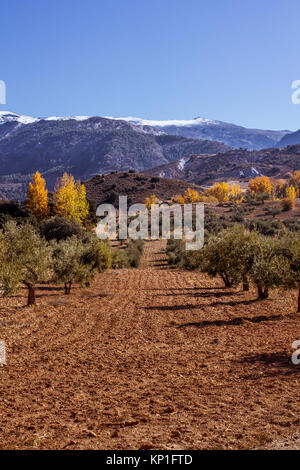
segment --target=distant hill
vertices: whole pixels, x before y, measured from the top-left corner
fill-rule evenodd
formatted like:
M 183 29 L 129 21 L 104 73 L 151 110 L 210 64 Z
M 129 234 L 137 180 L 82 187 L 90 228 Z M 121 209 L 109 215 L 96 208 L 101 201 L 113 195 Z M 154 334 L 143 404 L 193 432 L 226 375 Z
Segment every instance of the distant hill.
M 97 204 L 106 202 L 118 204 L 118 195 L 128 195 L 128 204 L 139 203 L 143 203 L 148 196 L 155 194 L 159 200 L 164 201 L 179 193 L 183 193 L 189 186 L 201 191 L 201 187 L 181 181 L 171 179 L 156 177 L 144 174 L 138 174 L 134 172 L 115 172 L 107 175 L 97 176 L 84 182 L 87 191 L 87 195 L 89 199 Z
M 297 131 L 286 135 L 279 141 L 278 146 L 279 147 L 285 147 L 289 145 L 293 145 L 300 144 L 300 130 Z
M 287 177 L 288 173 L 300 168 L 300 145 L 294 145 L 283 149 L 273 148 L 258 151 L 236 150 L 231 150 L 222 154 L 210 155 L 192 155 L 167 164 L 156 167 L 146 171 L 146 174 L 179 179 L 201 185 L 206 185 L 218 180 L 247 179 L 260 175 L 264 175 L 277 178 Z

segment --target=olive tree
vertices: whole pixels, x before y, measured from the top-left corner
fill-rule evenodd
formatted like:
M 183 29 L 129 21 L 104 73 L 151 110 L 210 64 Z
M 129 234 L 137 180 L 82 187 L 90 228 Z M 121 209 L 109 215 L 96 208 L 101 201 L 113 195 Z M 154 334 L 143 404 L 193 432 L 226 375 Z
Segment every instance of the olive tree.
M 36 304 L 35 295 L 36 285 L 39 281 L 43 281 L 48 279 L 50 275 L 52 250 L 48 243 L 42 238 L 32 225 L 26 224 L 19 226 L 13 221 L 6 223 L 0 234 L 0 285 L 4 295 L 8 295 L 16 290 L 21 282 L 28 288 L 28 298 L 27 305 L 31 306 Z
M 298 300 L 297 311 L 300 312 L 300 241 L 298 233 L 288 233 L 283 237 L 279 240 L 278 247 L 278 251 L 279 255 L 283 255 L 286 260 L 288 264 L 288 268 L 283 279 L 282 286 L 289 288 L 298 288 Z
M 111 264 L 111 254 L 109 246 L 105 242 L 101 242 L 94 236 L 90 235 L 83 240 L 73 236 L 65 240 L 61 240 L 57 242 L 53 240 L 51 243 L 53 250 L 53 281 L 64 283 L 65 294 L 70 294 L 72 284 L 78 283 L 82 286 L 88 285 L 97 273 L 109 268 Z
M 199 264 L 200 270 L 207 273 L 213 277 L 220 276 L 224 283 L 225 287 L 231 287 L 243 281 L 244 290 L 248 290 L 248 273 L 250 260 L 248 260 L 249 256 L 249 239 L 252 235 L 246 233 L 244 226 L 234 226 L 233 228 L 225 230 L 216 236 L 210 238 L 208 242 L 195 258 Z
M 251 262 L 249 272 L 249 276 L 256 286 L 258 291 L 258 298 L 263 299 L 267 298 L 269 294 L 269 289 L 273 287 L 279 287 L 283 285 L 285 281 L 286 274 L 289 270 L 289 264 L 287 259 L 278 249 L 279 245 L 279 241 L 274 238 L 261 235 L 258 235 L 252 239 L 249 245 L 249 255 Z

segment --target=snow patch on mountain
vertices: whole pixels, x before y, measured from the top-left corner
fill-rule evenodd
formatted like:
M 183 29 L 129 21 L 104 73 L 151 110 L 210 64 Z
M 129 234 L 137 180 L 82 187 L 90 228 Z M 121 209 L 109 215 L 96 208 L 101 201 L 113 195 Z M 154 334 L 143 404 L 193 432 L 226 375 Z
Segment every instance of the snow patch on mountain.
M 254 178 L 258 176 L 263 176 L 255 167 L 251 167 L 244 170 L 241 170 L 239 173 L 239 177 Z
M 209 124 L 218 124 L 218 121 L 216 121 L 200 117 L 190 120 L 150 120 L 131 116 L 127 117 L 117 117 L 105 116 L 107 119 L 120 120 L 126 121 L 137 126 L 147 126 L 160 127 L 173 126 L 186 127 L 190 127 Z
M 22 115 L 8 111 L 0 111 L 0 124 L 4 124 L 8 122 L 17 122 L 21 124 L 28 124 L 35 123 L 42 120 L 51 121 L 67 121 L 73 119 L 73 120 L 82 121 L 86 120 L 90 118 L 90 116 L 53 116 L 42 118 L 34 118 L 30 116 L 24 115 Z
M 89 117 L 91 116 L 49 116 L 51 117 L 44 118 L 44 120 L 51 121 L 65 121 L 70 120 L 83 121 L 91 118 Z
M 24 115 L 20 115 L 9 111 L 0 111 L 0 124 L 4 124 L 8 122 L 17 122 L 21 124 L 30 124 L 38 121 L 38 119 L 28 116 Z
M 183 157 L 183 158 L 179 160 L 177 167 L 179 170 L 183 170 L 185 166 L 187 160 L 185 160 L 187 159 Z

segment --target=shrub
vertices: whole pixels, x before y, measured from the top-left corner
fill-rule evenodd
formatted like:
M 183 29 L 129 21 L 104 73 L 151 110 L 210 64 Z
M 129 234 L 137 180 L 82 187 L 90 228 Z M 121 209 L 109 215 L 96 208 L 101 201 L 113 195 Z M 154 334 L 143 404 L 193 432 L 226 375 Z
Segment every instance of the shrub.
M 112 251 L 112 269 L 130 268 L 128 267 L 130 267 L 128 258 L 125 251 L 124 250 L 114 249 Z
M 298 219 L 296 218 L 289 218 L 291 219 L 287 219 L 283 222 L 284 224 L 290 231 L 295 232 L 300 231 L 300 223 Z
M 138 268 L 139 267 L 143 251 L 144 243 L 144 241 L 140 239 L 136 240 L 130 240 L 130 241 L 127 248 L 125 252 L 127 257 L 129 266 L 134 268 Z
M 283 199 L 282 199 L 280 203 L 281 207 L 281 208 L 283 212 L 291 210 L 295 208 L 295 200 L 292 198 L 287 197 Z
M 3 228 L 6 223 L 10 221 L 15 220 L 19 224 L 26 222 L 28 222 L 36 226 L 37 222 L 33 215 L 27 209 L 23 209 L 20 205 L 13 201 L 0 200 L 0 228 Z
M 42 224 L 40 228 L 42 236 L 48 241 L 55 240 L 57 241 L 64 240 L 73 236 L 82 237 L 83 235 L 83 230 L 77 222 L 68 220 L 63 217 L 53 217 Z
M 169 239 L 167 242 L 166 252 L 168 257 L 168 264 L 170 265 L 174 265 L 179 264 L 182 260 L 184 255 L 185 249 L 185 245 L 183 241 L 184 240 Z
M 256 231 L 263 235 L 268 236 L 274 236 L 280 233 L 284 226 L 282 222 L 278 220 L 262 220 L 252 219 L 254 220 L 247 221 L 245 224 L 247 228 L 252 231 Z
M 117 193 L 118 192 L 112 191 L 109 195 L 105 200 L 104 202 L 107 203 L 111 204 L 115 204 L 118 200 L 119 196 Z
M 272 216 L 273 218 L 281 212 L 281 209 L 277 206 L 268 206 L 263 210 L 267 213 L 265 214 Z

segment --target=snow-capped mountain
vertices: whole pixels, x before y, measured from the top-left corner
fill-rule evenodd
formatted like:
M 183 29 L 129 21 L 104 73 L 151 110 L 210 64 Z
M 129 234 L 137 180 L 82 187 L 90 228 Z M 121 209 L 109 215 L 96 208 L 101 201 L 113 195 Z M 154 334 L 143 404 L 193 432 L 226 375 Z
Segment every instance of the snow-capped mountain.
M 151 120 L 135 117 L 111 117 L 107 116 L 107 118 L 126 121 L 138 126 L 148 126 L 162 128 L 173 126 L 180 127 L 184 127 L 203 126 L 209 124 L 217 124 L 221 121 L 216 121 L 200 117 L 198 117 L 192 120 Z
M 230 123 L 199 117 L 189 120 L 152 120 L 135 117 L 117 117 L 105 116 L 106 119 L 110 119 L 116 121 L 125 121 L 141 132 L 158 136 L 164 134 L 181 136 L 191 139 L 217 141 L 235 148 L 245 148 L 249 150 L 258 150 L 264 148 L 276 147 L 282 138 L 291 132 L 287 130 L 277 131 L 270 130 L 250 129 Z M 21 124 L 31 124 L 42 120 L 51 121 L 68 121 L 72 120 L 79 121 L 84 121 L 91 118 L 88 116 L 53 116 L 41 118 L 35 118 L 28 116 L 24 116 L 10 112 L 0 112 L 0 124 L 8 122 L 17 122 Z
M 189 120 L 151 120 L 134 117 L 124 117 L 116 118 L 114 117 L 110 119 L 118 119 L 126 121 L 136 126 L 144 127 L 145 126 L 155 128 L 169 135 L 178 135 L 194 139 L 202 139 L 222 142 L 234 148 L 245 148 L 249 150 L 258 150 L 264 148 L 273 147 L 286 135 L 291 132 L 287 130 L 277 131 L 270 130 L 250 129 L 230 123 L 199 117 Z
M 136 126 L 123 120 L 115 120 L 96 117 L 77 116 L 72 118 L 66 117 L 52 117 L 44 119 L 37 119 L 8 112 L 1 113 L 0 138 L 0 197 L 13 198 L 23 197 L 25 187 L 33 172 L 40 170 L 47 181 L 48 189 L 52 190 L 57 177 L 65 171 L 71 172 L 74 176 L 82 180 L 97 174 L 108 173 L 112 171 L 126 171 L 133 169 L 140 171 L 195 153 L 216 153 L 225 151 L 230 148 L 222 143 L 196 139 L 188 139 L 183 137 L 166 135 L 155 128 L 146 126 Z M 17 183 L 21 189 L 16 192 Z
M 52 121 L 65 121 L 72 120 L 82 121 L 86 120 L 90 118 L 90 116 L 53 116 L 42 118 L 36 118 L 25 115 L 22 115 L 8 111 L 3 111 L 1 112 L 0 113 L 0 124 L 4 124 L 8 122 L 17 122 L 21 124 L 30 124 L 35 123 L 41 120 Z
M 0 124 L 4 124 L 10 122 L 16 122 L 22 124 L 28 124 L 36 122 L 38 119 L 28 116 L 24 115 L 20 115 L 9 111 L 0 111 Z

